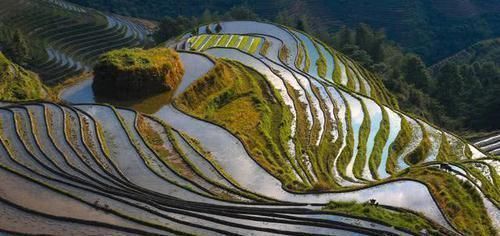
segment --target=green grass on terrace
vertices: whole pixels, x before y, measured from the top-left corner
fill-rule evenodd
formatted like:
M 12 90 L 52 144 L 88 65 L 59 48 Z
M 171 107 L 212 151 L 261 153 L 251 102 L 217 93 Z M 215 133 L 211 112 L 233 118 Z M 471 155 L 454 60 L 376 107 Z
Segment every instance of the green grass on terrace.
M 252 38 L 251 46 L 249 47 L 248 52 L 251 54 L 255 54 L 258 49 L 259 46 L 262 41 L 262 38 Z
M 207 35 L 199 35 L 201 36 L 197 36 L 193 44 L 192 43 L 192 47 L 194 50 L 198 50 L 203 43 L 206 39 L 209 36 Z
M 365 164 L 367 160 L 366 151 L 367 153 L 367 143 L 370 132 L 376 132 L 371 130 L 370 131 L 371 123 L 369 113 L 362 99 L 360 99 L 360 104 L 361 102 L 363 112 L 365 115 L 359 131 L 358 151 L 355 160 L 353 168 L 353 172 L 354 176 L 358 179 L 363 179 L 362 175 Z
M 216 46 L 221 47 L 225 47 L 233 35 L 223 35 L 219 42 L 218 42 Z
M 243 36 L 235 35 L 234 36 L 230 41 L 228 46 L 234 48 L 236 48 L 242 37 Z
M 412 136 L 412 128 L 408 121 L 403 117 L 402 116 L 401 123 L 401 129 L 392 145 L 391 143 L 391 148 L 389 148 L 389 152 L 387 162 L 386 169 L 389 174 L 394 174 L 397 169 L 398 162 L 398 158 L 401 153 L 407 146 L 411 142 Z
M 369 165 L 370 171 L 374 179 L 378 179 L 378 165 L 379 167 L 381 161 L 381 157 L 385 143 L 386 143 L 389 135 L 390 123 L 387 111 L 382 107 L 382 121 L 380 125 L 379 131 L 377 133 L 375 137 L 375 141 L 373 149 L 370 157 L 369 158 Z
M 349 202 L 331 201 L 323 208 L 323 210 L 337 213 L 353 215 L 353 216 L 364 217 L 377 220 L 393 226 L 407 229 L 416 234 L 419 234 L 421 230 L 425 229 L 437 233 L 437 229 L 441 227 L 436 224 L 416 213 L 407 212 L 388 209 L 381 206 L 376 206 L 369 203 L 358 203 L 354 201 Z
M 200 49 L 200 51 L 203 51 L 208 49 L 214 46 L 218 46 L 216 45 L 215 45 L 220 38 L 224 36 L 218 35 L 210 35 L 209 37 L 208 35 L 208 40 Z
M 238 49 L 245 51 L 248 47 L 248 44 L 250 40 L 250 37 L 248 36 L 242 36 L 242 39 L 238 46 Z

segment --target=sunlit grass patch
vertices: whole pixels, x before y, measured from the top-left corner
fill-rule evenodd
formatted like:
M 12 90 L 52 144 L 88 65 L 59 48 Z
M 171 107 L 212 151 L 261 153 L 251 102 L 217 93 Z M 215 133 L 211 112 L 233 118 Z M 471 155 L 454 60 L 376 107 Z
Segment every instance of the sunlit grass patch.
M 330 201 L 323 209 L 323 210 L 337 213 L 348 214 L 353 216 L 364 217 L 377 220 L 385 223 L 394 226 L 406 229 L 418 235 L 423 230 L 430 231 L 436 233 L 438 233 L 437 229 L 441 227 L 438 224 L 434 223 L 420 215 L 416 213 L 400 210 L 386 208 L 366 202 L 367 203 L 360 203 L 353 201 L 344 202 L 338 201 Z
M 240 139 L 253 158 L 267 170 L 281 180 L 283 184 L 295 189 L 300 189 L 299 183 L 293 173 L 293 168 L 287 157 L 285 142 L 290 138 L 289 126 L 291 122 L 288 107 L 284 106 L 278 94 L 259 73 L 239 63 L 225 60 L 219 60 L 214 68 L 201 79 L 189 87 L 174 103 L 185 112 L 221 125 L 228 129 Z
M 256 50 L 257 52 L 259 46 L 263 39 L 261 38 L 252 38 L 252 41 L 250 46 L 248 50 L 249 53 L 252 54 L 256 53 Z

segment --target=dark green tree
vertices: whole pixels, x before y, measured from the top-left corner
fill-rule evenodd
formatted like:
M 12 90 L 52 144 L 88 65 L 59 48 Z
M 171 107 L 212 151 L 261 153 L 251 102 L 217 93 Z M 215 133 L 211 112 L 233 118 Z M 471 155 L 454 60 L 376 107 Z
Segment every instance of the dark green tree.
M 6 46 L 5 51 L 6 55 L 16 63 L 22 65 L 26 64 L 29 58 L 29 50 L 28 45 L 24 37 L 21 33 L 21 32 L 17 30 L 13 35 L 11 40 L 10 41 Z
M 462 101 L 464 93 L 464 80 L 460 73 L 456 64 L 452 63 L 447 63 L 440 71 L 437 77 L 437 90 L 435 91 L 435 95 L 446 109 L 447 113 L 451 116 L 457 117 L 463 113 L 463 106 Z
M 288 10 L 284 10 L 279 12 L 274 21 L 279 24 L 290 26 L 296 25 L 295 24 L 295 18 L 291 16 L 291 14 Z
M 402 68 L 403 76 L 408 82 L 425 91 L 429 89 L 430 76 L 428 72 L 424 62 L 422 61 L 420 57 L 414 54 L 410 54 L 404 60 Z
M 374 37 L 372 29 L 367 25 L 365 24 L 359 24 L 355 32 L 355 43 L 362 49 L 368 52 L 372 50 L 369 50 L 372 48 L 372 44 Z
M 241 5 L 241 6 L 232 7 L 227 13 L 225 18 L 229 20 L 257 20 L 258 18 L 257 14 L 250 8 L 249 7 L 245 5 Z
M 155 35 L 155 39 L 159 42 L 165 41 L 166 40 L 172 37 L 177 36 L 183 32 L 187 30 L 191 29 L 197 24 L 196 20 L 182 16 L 179 16 L 175 18 L 170 17 L 166 17 L 160 22 L 159 29 L 156 33 Z
M 301 15 L 297 21 L 296 29 L 297 28 L 299 30 L 310 33 L 311 32 L 311 28 L 308 17 L 305 15 Z
M 207 24 L 213 22 L 215 20 L 213 15 L 211 11 L 209 9 L 205 9 L 205 10 L 201 16 L 199 22 L 202 24 Z
M 342 28 L 336 33 L 334 43 L 338 48 L 341 48 L 345 46 L 346 45 L 350 45 L 354 44 L 353 36 L 353 32 L 347 27 L 346 26 L 342 26 Z

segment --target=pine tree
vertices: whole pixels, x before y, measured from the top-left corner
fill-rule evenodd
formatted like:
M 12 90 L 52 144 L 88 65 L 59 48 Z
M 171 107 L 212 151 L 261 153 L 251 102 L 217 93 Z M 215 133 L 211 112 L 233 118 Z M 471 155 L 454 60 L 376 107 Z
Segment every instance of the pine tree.
M 425 91 L 429 89 L 430 76 L 423 61 L 417 55 L 410 54 L 406 58 L 402 67 L 403 73 L 404 73 L 404 77 L 409 83 L 414 84 L 418 88 L 422 89 Z
M 298 19 L 297 24 L 297 29 L 306 32 L 311 33 L 311 28 L 309 24 L 309 21 L 306 15 L 303 15 Z
M 452 116 L 457 117 L 463 113 L 463 104 L 462 106 L 464 91 L 464 79 L 460 74 L 457 65 L 452 63 L 448 63 L 441 69 L 438 75 L 437 80 L 438 87 L 437 85 L 436 97 L 440 100 L 441 104 L 445 107 L 448 114 Z
M 213 16 L 210 10 L 208 9 L 206 9 L 203 13 L 200 19 L 200 23 L 203 24 L 207 24 L 213 22 L 214 20 Z
M 338 48 L 341 48 L 349 44 L 353 44 L 353 34 L 351 30 L 348 27 L 344 26 L 337 32 L 335 43 Z
M 371 51 L 373 38 L 373 32 L 369 26 L 365 24 L 360 24 L 356 29 L 355 38 L 355 42 L 360 48 L 360 49 L 364 50 L 368 52 Z

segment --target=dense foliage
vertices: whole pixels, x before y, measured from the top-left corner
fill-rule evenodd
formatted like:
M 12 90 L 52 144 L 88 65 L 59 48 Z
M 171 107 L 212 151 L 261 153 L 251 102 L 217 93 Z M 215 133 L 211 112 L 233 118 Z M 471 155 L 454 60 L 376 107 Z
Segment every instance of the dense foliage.
M 8 57 L 14 62 L 20 64 L 25 64 L 29 58 L 29 50 L 28 45 L 24 37 L 19 31 L 15 31 L 12 35 L 8 35 L 5 29 L 0 28 L 3 32 L 1 33 L 9 36 L 5 37 L 0 37 L 0 39 L 5 39 L 0 41 L 0 45 L 4 46 L 4 51 L 7 57 Z
M 47 97 L 48 93 L 36 74 L 25 69 L 20 66 L 13 63 L 8 59 L 0 52 L 0 100 L 14 101 L 29 100 L 41 99 Z
M 101 56 L 95 68 L 95 76 L 93 86 L 98 96 L 128 99 L 138 97 L 142 97 L 166 91 L 173 91 L 181 81 L 184 71 L 182 63 L 179 56 L 174 50 L 166 48 L 157 48 L 146 50 L 137 48 L 133 49 L 122 49 L 109 52 Z
M 416 1 L 412 0 L 393 1 L 389 0 L 376 1 L 314 0 L 259 0 L 247 2 L 243 0 L 177 1 L 150 0 L 146 1 L 130 0 L 70 0 L 76 3 L 111 12 L 147 18 L 161 19 L 166 16 L 172 17 L 183 16 L 201 16 L 205 8 L 214 13 L 219 12 L 224 13 L 237 6 L 247 5 L 262 18 L 269 19 L 279 18 L 282 23 L 289 25 L 299 24 L 299 30 L 305 21 L 309 22 L 313 30 L 324 37 L 319 38 L 324 41 L 331 42 L 330 32 L 334 32 L 340 25 L 347 25 L 351 27 L 363 22 L 378 28 L 383 26 L 391 39 L 395 40 L 405 48 L 422 56 L 427 63 L 433 63 L 462 49 L 478 41 L 500 35 L 500 8 L 496 0 L 473 1 L 449 0 L 438 1 L 420 0 Z
M 171 17 L 167 16 L 160 21 L 159 29 L 155 35 L 155 39 L 159 42 L 164 41 L 170 38 L 178 36 L 185 31 L 192 30 L 198 26 L 198 25 L 212 23 L 212 22 L 226 20 L 224 21 L 233 20 L 257 20 L 258 16 L 249 8 L 244 6 L 240 6 L 232 8 L 224 14 L 220 14 L 217 12 L 213 13 L 209 10 L 205 10 L 199 17 L 194 16 L 190 17 L 183 16 Z
M 182 110 L 199 118 L 208 120 L 228 128 L 240 138 L 255 160 L 262 164 L 262 166 L 282 181 L 288 189 L 301 189 L 305 188 L 295 177 L 287 174 L 291 172 L 291 166 L 287 164 L 286 144 L 282 142 L 288 139 L 291 132 L 288 127 L 291 121 L 291 115 L 273 90 L 266 81 L 264 77 L 256 71 L 237 62 L 226 60 L 218 60 L 214 68 L 202 78 L 191 85 L 186 90 L 174 103 Z

